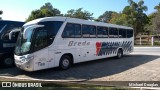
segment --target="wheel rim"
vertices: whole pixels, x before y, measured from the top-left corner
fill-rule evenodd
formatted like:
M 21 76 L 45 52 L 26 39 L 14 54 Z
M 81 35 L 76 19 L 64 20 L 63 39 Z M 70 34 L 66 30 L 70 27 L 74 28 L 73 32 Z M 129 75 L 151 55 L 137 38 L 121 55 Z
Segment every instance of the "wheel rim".
M 118 53 L 118 57 L 121 57 L 122 55 L 120 50 Z
M 14 61 L 10 58 L 6 58 L 4 61 L 6 65 L 11 65 L 13 62 Z
M 64 59 L 62 63 L 63 63 L 63 66 L 68 67 L 69 65 L 69 60 L 68 59 Z

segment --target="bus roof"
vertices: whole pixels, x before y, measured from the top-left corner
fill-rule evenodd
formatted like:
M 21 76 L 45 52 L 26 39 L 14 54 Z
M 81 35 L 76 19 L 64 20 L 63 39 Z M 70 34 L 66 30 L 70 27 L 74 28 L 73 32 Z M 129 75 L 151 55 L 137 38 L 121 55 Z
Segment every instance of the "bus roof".
M 4 20 L 0 20 L 0 25 L 3 26 L 7 24 L 11 24 L 21 26 L 25 24 L 25 22 L 15 21 Z
M 21 21 L 16 21 L 6 20 L 0 20 L 0 23 L 26 23 Z
M 133 28 L 125 26 L 113 24 L 108 23 L 98 22 L 86 20 L 74 18 L 66 17 L 58 16 L 54 16 L 56 17 L 50 17 L 40 18 L 29 22 L 23 25 L 26 26 L 38 23 L 38 22 L 53 21 L 66 21 L 72 23 L 86 24 L 89 25 L 102 26 L 107 27 L 105 26 L 110 27 L 122 28 L 129 29 L 133 29 Z

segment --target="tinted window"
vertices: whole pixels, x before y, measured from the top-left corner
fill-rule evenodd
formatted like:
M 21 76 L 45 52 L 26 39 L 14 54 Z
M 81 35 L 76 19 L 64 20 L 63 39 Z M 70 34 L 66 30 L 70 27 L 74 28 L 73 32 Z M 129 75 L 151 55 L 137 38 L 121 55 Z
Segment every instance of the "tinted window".
M 62 37 L 65 38 L 70 38 L 81 37 L 81 26 L 82 25 L 78 24 L 67 23 L 67 24 L 62 34 Z
M 96 27 L 95 26 L 87 25 L 83 25 L 82 28 L 82 33 L 83 37 L 96 37 Z
M 81 25 L 77 24 L 74 24 L 75 33 L 75 37 L 81 37 Z
M 63 22 L 61 21 L 49 21 L 45 22 L 40 22 L 39 24 L 45 25 L 44 26 L 44 28 L 48 31 L 48 35 L 52 37 L 55 37 Z
M 118 29 L 116 28 L 109 28 L 109 37 L 112 38 L 118 38 Z
M 99 27 L 98 25 L 97 30 L 97 37 L 108 37 L 108 28 L 106 27 Z
M 9 34 L 12 30 L 16 30 L 19 29 L 20 30 L 21 29 L 20 25 L 19 27 L 14 25 L 7 25 L 4 30 L 4 32 L 2 36 L 2 39 L 9 40 Z M 14 32 L 12 35 L 12 39 L 17 39 L 18 37 L 19 32 Z
M 52 43 L 56 35 L 60 28 L 63 23 L 62 21 L 49 21 L 45 22 L 41 22 L 37 24 L 44 25 L 43 29 L 44 27 L 44 30 L 47 30 L 48 34 L 48 41 L 49 45 Z
M 119 29 L 119 38 L 126 38 L 126 29 Z
M 129 38 L 133 37 L 133 31 L 134 30 L 130 29 L 128 30 L 127 31 L 127 38 Z
M 46 47 L 48 45 L 47 38 L 47 30 L 45 30 L 41 28 L 36 28 L 38 29 L 40 29 L 36 31 L 35 38 L 34 51 L 36 51 Z
M 4 24 L 0 24 L 0 33 L 3 27 L 4 29 L 5 24 L 3 25 Z

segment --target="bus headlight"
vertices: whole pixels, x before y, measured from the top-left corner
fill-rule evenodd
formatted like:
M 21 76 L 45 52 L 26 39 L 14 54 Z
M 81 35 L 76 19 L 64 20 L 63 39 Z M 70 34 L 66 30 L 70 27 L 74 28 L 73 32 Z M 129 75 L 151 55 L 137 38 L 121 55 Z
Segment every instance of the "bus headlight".
M 29 61 L 34 59 L 34 56 L 29 56 L 25 58 L 24 57 L 21 61 L 23 62 L 21 63 L 25 63 Z

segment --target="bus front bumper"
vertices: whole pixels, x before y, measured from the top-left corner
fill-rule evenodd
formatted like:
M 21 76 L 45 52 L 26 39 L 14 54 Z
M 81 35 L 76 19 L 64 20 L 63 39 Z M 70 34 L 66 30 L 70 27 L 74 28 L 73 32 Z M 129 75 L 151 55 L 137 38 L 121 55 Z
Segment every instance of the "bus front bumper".
M 32 71 L 33 71 L 32 67 L 31 69 L 29 65 L 26 65 L 22 64 L 24 65 L 16 64 L 17 67 L 23 70 L 31 72 Z
M 32 61 L 31 60 L 27 62 L 23 63 L 25 62 L 22 62 L 21 58 L 20 60 L 21 56 L 18 56 L 14 55 L 15 61 L 16 66 L 21 69 L 26 71 L 30 71 L 28 72 L 35 70 L 33 68 Z

